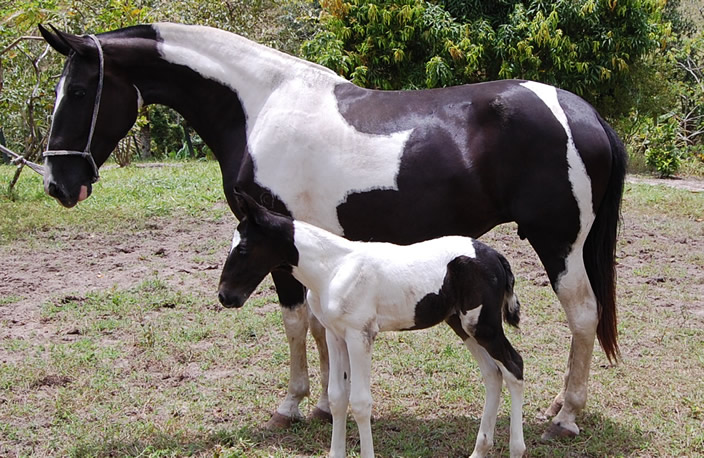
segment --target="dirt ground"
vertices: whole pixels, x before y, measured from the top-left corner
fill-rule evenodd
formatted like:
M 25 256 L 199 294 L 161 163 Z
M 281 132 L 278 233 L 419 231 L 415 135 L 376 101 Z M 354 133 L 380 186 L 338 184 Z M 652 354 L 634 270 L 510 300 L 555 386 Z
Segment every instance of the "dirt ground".
M 40 307 L 49 300 L 58 301 L 95 290 L 122 289 L 138 284 L 154 272 L 175 288 L 212 297 L 213 307 L 217 306 L 216 289 L 221 266 L 226 256 L 234 225 L 234 218 L 229 218 L 219 223 L 188 220 L 162 220 L 140 232 L 122 232 L 105 235 L 81 233 L 38 235 L 35 239 L 0 247 L 0 298 L 21 297 L 10 306 L 0 306 L 0 339 L 15 338 L 31 338 L 38 342 L 59 338 L 72 330 L 55 329 L 53 323 L 41 321 Z M 650 263 L 656 254 L 647 249 L 639 248 L 639 240 L 656 236 L 644 225 L 648 222 L 630 218 L 627 229 L 622 231 L 619 273 L 619 282 L 626 287 L 646 282 L 656 289 L 663 283 L 673 280 L 656 273 L 648 277 L 634 274 L 638 266 Z M 523 278 L 547 284 L 547 278 L 531 249 L 504 242 L 516 236 L 505 232 L 486 238 L 517 264 L 514 268 Z M 700 265 L 685 266 L 687 274 L 681 279 L 699 300 L 695 303 L 681 302 L 667 294 L 662 295 L 663 306 L 685 309 L 704 319 L 704 284 Z M 701 234 L 690 236 L 682 235 L 665 242 L 674 246 L 685 244 L 688 251 L 704 252 L 704 238 Z M 704 180 L 653 180 L 657 183 L 688 189 L 693 192 L 704 192 Z M 0 362 L 8 362 L 9 354 L 0 348 Z M 631 182 L 648 182 L 645 178 L 628 177 Z
M 39 236 L 32 240 L 0 247 L 0 297 L 20 296 L 21 300 L 0 308 L 0 323 L 6 323 L 0 330 L 0 338 L 33 338 L 38 344 L 43 339 L 51 340 L 72 331 L 53 328 L 53 323 L 40 320 L 41 305 L 49 301 L 71 300 L 71 296 L 80 296 L 94 290 L 124 289 L 139 284 L 155 272 L 172 286 L 181 290 L 212 297 L 214 307 L 217 303 L 217 285 L 221 267 L 227 253 L 235 222 L 234 217 L 221 223 L 183 220 L 168 221 L 164 219 L 140 232 L 124 232 L 109 234 L 74 234 Z M 7 362 L 8 355 L 0 349 L 0 362 Z M 212 242 L 222 246 L 212 254 Z

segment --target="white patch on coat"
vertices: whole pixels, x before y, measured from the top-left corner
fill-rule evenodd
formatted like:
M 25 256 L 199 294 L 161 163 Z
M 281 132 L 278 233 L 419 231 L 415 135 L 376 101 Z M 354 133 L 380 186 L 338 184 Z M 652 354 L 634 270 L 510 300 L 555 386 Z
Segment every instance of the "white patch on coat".
M 584 164 L 576 148 L 566 115 L 559 103 L 556 88 L 538 82 L 525 82 L 520 84 L 532 91 L 543 101 L 563 127 L 567 136 L 567 148 L 568 176 L 574 196 L 577 202 L 580 214 L 580 229 L 572 248 L 566 260 L 566 268 L 556 282 L 557 290 L 566 287 L 571 290 L 574 282 L 581 282 L 575 278 L 571 278 L 570 272 L 575 272 L 576 276 L 581 276 L 583 269 L 582 249 L 595 217 L 592 202 L 592 194 L 591 181 Z
M 479 306 L 464 313 L 460 313 L 460 318 L 463 330 L 469 334 L 469 335 L 473 336 L 477 326 L 483 305 L 481 303 Z
M 156 29 L 163 42 L 159 44 L 159 51 L 165 60 L 189 67 L 206 77 L 224 84 L 237 92 L 247 118 L 247 145 L 254 162 L 255 181 L 278 196 L 296 219 L 307 221 L 338 234 L 344 233 L 337 216 L 337 208 L 350 193 L 381 189 L 396 190 L 402 153 L 412 130 L 405 130 L 386 135 L 375 135 L 360 132 L 348 123 L 339 112 L 334 92 L 335 86 L 346 81 L 324 67 L 287 55 L 227 32 L 203 27 L 157 24 Z
M 294 221 L 294 242 L 299 253 L 299 261 L 292 274 L 302 283 L 319 294 L 321 301 L 313 311 L 326 328 L 333 329 L 340 333 L 354 323 L 367 323 L 372 319 L 376 320 L 379 331 L 401 330 L 413 327 L 415 323 L 415 309 L 418 302 L 429 293 L 438 293 L 443 286 L 448 263 L 459 256 L 476 257 L 472 239 L 454 236 L 444 237 L 407 246 L 384 243 L 353 242 L 323 231 L 307 223 Z M 340 298 L 351 303 L 329 301 L 330 298 Z

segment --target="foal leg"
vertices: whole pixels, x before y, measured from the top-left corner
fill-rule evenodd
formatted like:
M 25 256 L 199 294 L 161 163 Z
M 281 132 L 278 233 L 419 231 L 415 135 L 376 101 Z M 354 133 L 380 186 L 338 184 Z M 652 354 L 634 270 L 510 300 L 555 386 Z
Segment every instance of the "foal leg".
M 365 332 L 354 330 L 348 330 L 345 338 L 349 355 L 351 374 L 351 381 L 350 408 L 358 427 L 360 438 L 360 457 L 365 458 L 370 458 L 374 456 L 374 449 L 371 428 L 371 419 L 372 401 L 370 384 L 371 380 L 372 348 L 374 337 L 377 331 Z
M 328 393 L 331 413 L 333 418 L 333 427 L 330 450 L 330 458 L 345 457 L 346 453 L 346 416 L 350 393 L 350 366 L 347 346 L 344 340 L 336 335 L 332 332 L 328 331 L 326 335 L 327 346 L 329 351 L 330 375 Z
M 486 390 L 484 407 L 481 420 L 479 431 L 476 438 L 475 447 L 470 458 L 476 458 L 485 457 L 493 445 L 493 439 L 500 401 L 500 397 L 502 385 L 502 373 L 498 366 L 485 349 L 478 344 L 474 337 L 469 336 L 463 340 L 465 345 L 469 349 L 479 366 Z
M 314 315 L 309 310 L 309 320 L 311 332 L 315 340 L 318 351 L 320 364 L 320 380 L 322 388 L 321 395 L 316 406 L 310 416 L 312 419 L 316 419 L 327 422 L 332 422 L 328 397 L 329 365 L 329 357 L 326 339 L 326 332 L 324 327 Z M 311 301 L 311 295 L 307 298 Z
M 511 399 L 510 428 L 510 457 L 515 458 L 522 457 L 526 449 L 523 432 L 523 423 L 522 408 L 524 396 L 524 380 L 516 378 L 502 363 L 497 363 L 502 373 L 508 389 Z

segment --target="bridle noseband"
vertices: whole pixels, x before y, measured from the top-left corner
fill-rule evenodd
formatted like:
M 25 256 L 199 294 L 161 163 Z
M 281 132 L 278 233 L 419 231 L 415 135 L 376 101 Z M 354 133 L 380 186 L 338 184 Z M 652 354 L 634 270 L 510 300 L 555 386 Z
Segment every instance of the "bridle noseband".
M 93 136 L 97 121 L 103 87 L 104 71 L 104 59 L 103 50 L 99 41 L 96 36 L 91 34 L 87 36 L 93 40 L 97 47 L 99 62 L 99 76 L 96 95 L 88 138 L 86 146 L 83 151 L 65 150 L 48 150 L 43 152 L 43 157 L 60 156 L 80 156 L 87 160 L 93 170 L 92 183 L 98 182 L 99 176 L 98 167 L 95 162 L 91 152 L 91 147 Z

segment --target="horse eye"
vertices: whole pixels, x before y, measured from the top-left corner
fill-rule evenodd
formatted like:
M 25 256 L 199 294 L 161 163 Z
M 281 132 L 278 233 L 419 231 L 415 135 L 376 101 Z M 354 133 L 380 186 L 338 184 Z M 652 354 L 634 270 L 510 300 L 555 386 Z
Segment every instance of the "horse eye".
M 81 98 L 79 97 L 83 97 L 87 94 L 86 93 L 85 89 L 78 87 L 73 87 L 69 89 L 69 94 L 74 97 Z

